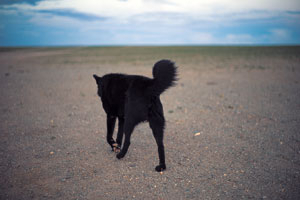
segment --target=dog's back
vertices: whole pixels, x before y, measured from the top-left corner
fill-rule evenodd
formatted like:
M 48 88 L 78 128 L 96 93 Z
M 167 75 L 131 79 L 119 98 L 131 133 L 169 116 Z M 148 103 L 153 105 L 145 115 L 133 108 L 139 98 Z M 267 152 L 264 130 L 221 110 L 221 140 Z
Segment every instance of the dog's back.
M 126 93 L 129 98 L 132 94 L 137 97 L 144 97 L 151 98 L 151 96 L 158 96 L 162 93 L 167 89 L 175 84 L 177 72 L 173 62 L 166 60 L 161 60 L 154 65 L 152 75 L 153 73 L 153 79 L 146 77 L 137 75 L 115 74 L 108 74 L 102 77 L 101 88 L 103 95 L 100 95 L 103 101 L 109 101 L 105 103 L 110 106 L 113 106 L 117 104 L 125 104 Z
M 101 88 L 102 92 L 101 99 L 103 104 L 103 108 L 104 108 L 106 112 L 114 116 L 124 116 L 125 105 L 126 101 L 130 100 L 143 101 L 143 102 L 150 97 L 149 88 L 152 84 L 152 79 L 145 77 L 136 75 L 116 74 L 108 74 L 102 77 L 102 86 Z

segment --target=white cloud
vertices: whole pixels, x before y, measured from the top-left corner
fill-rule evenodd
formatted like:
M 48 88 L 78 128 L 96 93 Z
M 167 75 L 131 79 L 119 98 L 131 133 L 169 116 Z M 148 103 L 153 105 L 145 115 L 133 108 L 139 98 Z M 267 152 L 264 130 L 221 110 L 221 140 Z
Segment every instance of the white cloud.
M 224 39 L 223 43 L 228 44 L 251 44 L 255 42 L 255 40 L 253 36 L 249 34 L 229 34 L 225 36 L 225 41 Z
M 27 21 L 29 22 L 40 26 L 57 27 L 80 27 L 83 23 L 79 20 L 72 18 L 68 17 L 60 16 L 55 15 L 46 13 L 36 13 L 32 15 L 32 17 Z
M 185 43 L 192 44 L 212 44 L 216 42 L 217 38 L 214 37 L 211 33 L 207 32 L 191 32 L 193 33 L 188 33 L 189 37 L 187 42 L 186 40 Z
M 291 38 L 290 36 L 290 32 L 288 30 L 284 29 L 271 29 L 270 32 L 271 33 L 267 36 L 266 37 L 270 42 L 275 43 L 289 43 Z
M 184 14 L 184 15 L 200 19 L 212 19 L 219 15 L 220 16 L 231 14 L 241 17 L 253 17 L 258 14 L 257 12 L 252 15 L 246 14 L 252 11 L 279 12 L 280 11 L 300 11 L 300 0 L 244 0 L 239 2 L 232 0 L 184 0 L 186 1 L 178 0 L 166 0 L 162 1 L 154 0 L 130 0 L 126 1 L 114 0 L 68 0 L 46 0 L 38 2 L 36 5 L 22 4 L 15 4 L 4 7 L 25 10 L 45 10 L 68 9 L 84 13 L 105 17 L 111 17 L 120 19 L 124 19 L 132 17 L 136 15 L 148 14 L 151 19 L 151 13 L 171 13 Z M 259 15 L 263 15 L 261 12 Z
M 275 16 L 292 15 L 289 19 L 293 20 L 291 24 L 299 18 L 300 4 L 300 0 L 244 0 L 239 2 L 232 0 L 137 0 L 108 0 L 46 0 L 40 1 L 33 5 L 29 4 L 16 4 L 0 6 L 0 13 L 7 15 L 21 13 L 29 15 L 29 22 L 39 26 L 45 26 L 53 28 L 61 28 L 74 29 L 78 33 L 88 37 L 81 37 L 83 42 L 92 36 L 89 41 L 92 45 L 92 40 L 99 37 L 99 44 L 106 42 L 112 44 L 224 44 L 247 44 L 267 42 L 279 42 L 286 41 L 290 38 L 291 34 L 288 30 L 277 28 L 269 30 L 260 36 L 249 32 L 235 31 L 231 33 L 228 29 L 223 32 L 222 27 L 237 27 L 241 19 L 257 20 L 258 19 L 270 19 Z M 100 17 L 95 20 L 80 20 L 80 14 L 83 14 Z M 66 15 L 56 13 L 67 11 L 74 15 Z M 287 11 L 297 11 L 295 12 L 285 12 Z M 79 17 L 75 17 L 77 12 Z
M 289 31 L 284 29 L 274 29 L 270 30 L 270 31 L 273 37 L 285 39 L 289 37 Z
M 0 9 L 0 14 L 7 15 L 16 15 L 17 13 L 17 11 L 16 10 L 6 9 Z

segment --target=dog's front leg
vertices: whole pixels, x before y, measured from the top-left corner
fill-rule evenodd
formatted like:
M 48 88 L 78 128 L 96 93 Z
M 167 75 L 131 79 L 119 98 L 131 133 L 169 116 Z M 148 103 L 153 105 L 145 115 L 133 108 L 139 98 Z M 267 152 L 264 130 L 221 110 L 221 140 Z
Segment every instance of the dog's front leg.
M 124 144 L 120 152 L 121 153 L 118 153 L 116 157 L 119 159 L 123 158 L 126 154 L 130 145 L 130 138 L 132 133 L 135 126 L 135 124 L 131 124 L 125 121 L 124 131 L 125 135 L 125 139 Z
M 113 136 L 114 129 L 116 120 L 116 117 L 109 115 L 107 115 L 107 141 L 110 146 L 111 146 L 112 150 L 114 150 L 114 146 L 113 146 L 116 142 L 114 140 L 112 136 Z
M 119 147 L 121 147 L 122 143 L 123 136 L 124 130 L 124 117 L 118 117 L 118 130 L 116 142 L 118 143 Z

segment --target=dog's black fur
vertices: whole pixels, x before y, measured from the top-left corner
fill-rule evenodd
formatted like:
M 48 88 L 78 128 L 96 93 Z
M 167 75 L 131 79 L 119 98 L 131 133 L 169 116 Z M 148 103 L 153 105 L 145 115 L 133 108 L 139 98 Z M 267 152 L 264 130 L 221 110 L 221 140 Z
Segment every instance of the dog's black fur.
M 166 169 L 163 139 L 163 134 L 165 123 L 163 112 L 163 107 L 160 100 L 160 94 L 175 84 L 177 73 L 177 69 L 174 64 L 174 63 L 169 60 L 160 60 L 153 66 L 153 79 L 142 76 L 135 75 L 115 74 L 109 74 L 99 77 L 95 74 L 93 75 L 98 86 L 98 94 L 101 98 L 103 107 L 107 115 L 107 141 L 116 153 L 121 147 L 124 132 L 125 136 L 125 140 L 122 148 L 116 157 L 120 159 L 124 157 L 130 144 L 130 138 L 134 128 L 137 124 L 144 121 L 148 121 L 149 123 L 158 146 L 159 164 L 155 169 L 159 172 Z M 113 134 L 116 118 L 118 118 L 118 130 L 116 142 L 114 140 L 112 136 Z

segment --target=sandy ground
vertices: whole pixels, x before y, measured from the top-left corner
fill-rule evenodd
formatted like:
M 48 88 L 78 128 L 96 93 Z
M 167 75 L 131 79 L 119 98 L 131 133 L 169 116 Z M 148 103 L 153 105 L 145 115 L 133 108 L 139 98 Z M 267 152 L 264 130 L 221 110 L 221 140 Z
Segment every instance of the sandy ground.
M 1 87 L 0 106 L 0 199 L 300 199 L 300 47 L 275 47 L 271 49 L 257 48 L 253 50 L 216 48 L 212 51 L 185 48 L 173 49 L 121 47 L 109 48 L 66 48 L 0 49 L 0 83 Z M 151 76 L 153 63 L 160 58 L 169 58 L 175 61 L 179 67 L 180 80 L 176 87 L 172 88 L 161 96 L 164 107 L 167 126 L 165 133 L 165 146 L 167 170 L 162 173 L 155 172 L 154 168 L 158 162 L 157 148 L 149 126 L 145 123 L 138 126 L 134 131 L 130 148 L 125 158 L 118 161 L 105 140 L 106 129 L 105 116 L 100 100 L 96 94 L 96 86 L 92 74 L 102 75 L 109 72 L 119 72 Z

